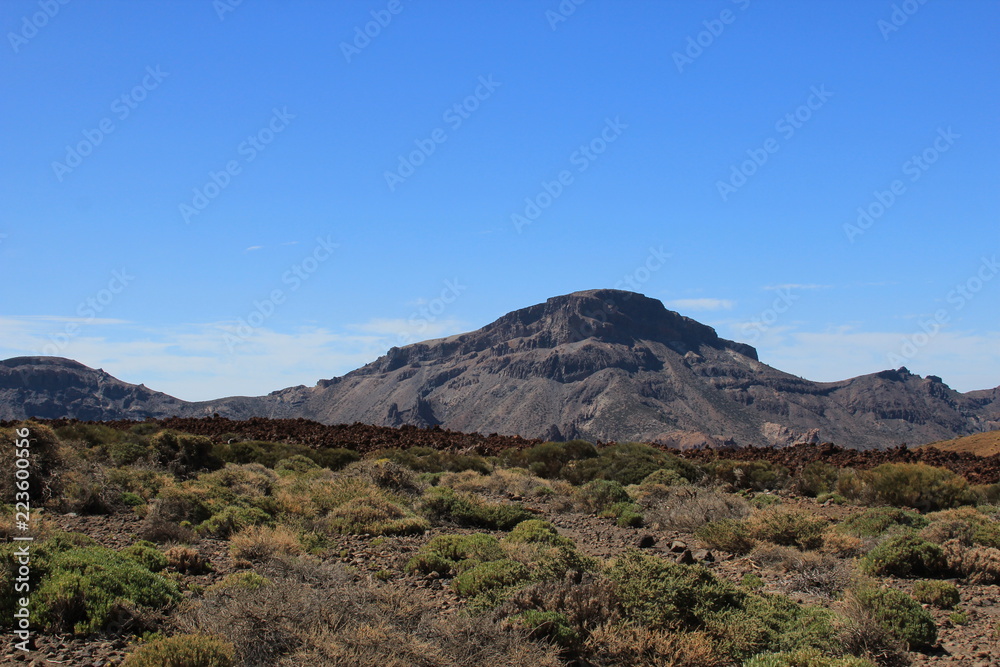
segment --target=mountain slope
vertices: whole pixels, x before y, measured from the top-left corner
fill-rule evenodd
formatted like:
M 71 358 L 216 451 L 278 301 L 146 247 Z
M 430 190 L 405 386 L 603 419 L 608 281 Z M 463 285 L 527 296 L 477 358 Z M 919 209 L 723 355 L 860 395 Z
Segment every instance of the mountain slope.
M 668 310 L 659 301 L 634 293 L 615 290 L 592 290 L 552 298 L 543 303 L 515 311 L 476 331 L 392 349 L 377 360 L 343 376 L 258 397 L 234 397 L 191 404 L 132 385 L 115 386 L 110 393 L 125 392 L 121 399 L 109 400 L 106 373 L 85 383 L 76 375 L 86 368 L 73 362 L 73 392 L 44 387 L 26 398 L 33 409 L 44 408 L 51 417 L 68 398 L 63 415 L 84 418 L 120 418 L 120 411 L 151 416 L 206 416 L 215 413 L 236 419 L 252 417 L 303 417 L 327 423 L 366 423 L 389 426 L 439 424 L 452 430 L 559 439 L 580 437 L 595 440 L 640 440 L 680 446 L 775 444 L 822 440 L 858 448 L 882 448 L 902 443 L 919 444 L 996 428 L 999 402 L 997 389 L 959 394 L 933 376 L 922 378 L 900 368 L 833 383 L 814 383 L 762 364 L 752 346 L 721 339 L 712 328 Z M 14 415 L 4 384 L 14 367 L 0 367 L 0 415 Z M 21 358 L 15 366 L 45 366 L 36 358 Z M 101 391 L 88 403 L 87 390 Z

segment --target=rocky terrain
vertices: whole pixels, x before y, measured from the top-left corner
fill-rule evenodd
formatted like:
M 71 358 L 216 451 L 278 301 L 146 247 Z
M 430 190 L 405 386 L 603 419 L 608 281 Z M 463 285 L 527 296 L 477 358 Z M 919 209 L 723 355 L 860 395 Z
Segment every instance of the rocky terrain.
M 752 346 L 720 338 L 711 328 L 665 308 L 662 303 L 639 294 L 615 290 L 591 290 L 558 297 L 506 315 L 477 331 L 392 349 L 372 363 L 340 377 L 278 391 L 262 397 L 233 397 L 198 403 L 188 403 L 125 383 L 66 359 L 20 358 L 0 363 L 0 418 L 142 419 L 148 417 L 199 417 L 217 414 L 239 420 L 253 417 L 304 418 L 328 424 L 351 424 L 437 426 L 456 431 L 559 440 L 582 438 L 594 441 L 631 440 L 688 448 L 831 442 L 850 448 L 881 449 L 907 444 L 911 446 L 1000 428 L 1000 395 L 996 389 L 961 394 L 934 376 L 920 377 L 902 368 L 830 383 L 815 383 L 762 364 Z
M 1000 508 L 986 501 L 1000 499 L 997 458 L 934 449 L 859 451 L 823 446 L 670 452 L 641 445 L 533 442 L 411 427 L 329 426 L 302 420 L 231 420 L 213 418 L 101 423 L 64 420 L 0 424 L 0 437 L 11 437 L 15 427 L 31 431 L 34 473 L 46 482 L 32 492 L 34 638 L 28 653 L 4 646 L 2 664 L 145 667 L 139 659 L 147 646 L 211 645 L 217 658 L 184 665 L 382 665 L 399 651 L 426 651 L 419 664 L 457 667 L 456 651 L 482 652 L 496 665 L 751 667 L 1000 666 L 994 650 L 1000 631 Z M 700 610 L 693 619 L 659 595 L 646 599 L 646 567 L 684 588 L 678 599 Z M 372 620 L 359 626 L 337 620 L 333 636 L 324 635 L 323 619 L 337 619 L 339 603 Z M 322 460 L 329 450 L 367 452 L 324 469 L 298 451 Z M 10 505 L 0 505 L 0 534 L 17 534 Z M 902 595 L 889 608 L 863 602 L 865 593 Z M 799 635 L 810 614 L 831 614 L 828 624 Z M 101 607 L 107 586 L 135 599 Z M 0 561 L 0 597 L 13 578 L 7 558 Z M 625 632 L 639 633 L 623 645 L 614 638 Z M 442 556 L 475 547 L 473 556 Z M 466 505 L 449 507 L 440 503 L 457 497 Z M 835 656 L 819 659 L 815 645 Z M 129 587 L 135 576 L 148 588 Z

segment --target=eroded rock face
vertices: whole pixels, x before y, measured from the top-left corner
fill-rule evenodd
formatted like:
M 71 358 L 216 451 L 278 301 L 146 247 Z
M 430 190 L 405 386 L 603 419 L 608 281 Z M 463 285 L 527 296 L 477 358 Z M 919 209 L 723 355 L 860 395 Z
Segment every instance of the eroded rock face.
M 46 358 L 19 358 L 0 363 L 0 417 L 11 418 L 30 416 L 102 419 L 221 415 L 239 420 L 257 416 L 313 419 L 327 424 L 359 422 L 387 426 L 441 426 L 458 431 L 554 439 L 639 440 L 687 448 L 790 444 L 825 441 L 861 448 L 883 448 L 905 443 L 914 445 L 981 431 L 1000 421 L 1000 396 L 996 389 L 960 395 L 934 376 L 923 378 L 901 368 L 833 383 L 813 383 L 762 364 L 751 346 L 720 338 L 712 328 L 665 308 L 661 302 L 638 294 L 616 290 L 591 290 L 557 297 L 508 314 L 477 331 L 391 349 L 379 359 L 344 376 L 318 382 L 314 387 L 292 387 L 261 397 L 234 397 L 188 404 L 140 386 L 130 385 L 71 361 Z

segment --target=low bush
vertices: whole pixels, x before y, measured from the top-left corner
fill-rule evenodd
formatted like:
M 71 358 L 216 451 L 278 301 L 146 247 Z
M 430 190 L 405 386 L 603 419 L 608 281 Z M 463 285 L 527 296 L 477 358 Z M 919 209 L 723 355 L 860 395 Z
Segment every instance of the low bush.
M 575 504 L 582 509 L 592 512 L 600 512 L 617 503 L 630 502 L 630 497 L 624 488 L 619 482 L 602 479 L 597 479 L 587 483 L 580 487 L 574 492 L 573 497 Z
M 277 556 L 297 555 L 301 553 L 302 547 L 294 531 L 285 526 L 268 527 L 264 526 L 251 526 L 232 536 L 229 547 L 231 555 L 235 558 L 259 563 L 267 561 Z
M 642 508 L 645 522 L 656 530 L 693 532 L 708 523 L 725 519 L 738 520 L 745 518 L 751 513 L 751 508 L 745 499 L 737 495 L 723 493 L 717 490 L 699 487 L 662 487 L 664 491 L 642 497 L 641 492 L 643 487 L 639 487 L 639 503 Z
M 704 632 L 679 632 L 663 629 L 654 629 L 631 623 L 609 623 L 599 627 L 592 632 L 584 647 L 589 663 L 598 667 L 618 667 L 622 665 L 631 665 L 645 667 L 719 667 L 732 663 L 721 656 L 711 638 Z
M 579 634 L 570 626 L 569 621 L 565 614 L 553 611 L 541 611 L 529 609 L 509 618 L 513 623 L 521 625 L 529 630 L 529 637 L 533 639 L 540 639 L 549 641 L 565 648 L 575 646 L 579 641 Z
M 983 584 L 993 584 L 1000 583 L 1000 549 L 989 547 L 967 547 L 960 540 L 952 539 L 942 544 L 942 549 L 945 560 L 949 569 L 966 578 L 970 583 Z
M 572 462 L 597 457 L 598 453 L 593 444 L 582 440 L 572 440 L 564 442 L 547 442 L 522 450 L 508 450 L 505 454 L 505 458 L 508 465 L 523 467 L 541 477 L 552 479 L 560 476 L 565 466 Z
M 468 470 L 472 470 L 481 474 L 489 474 L 493 468 L 484 457 L 474 454 L 465 454 L 439 450 L 427 447 L 410 447 L 405 449 L 387 449 L 374 452 L 373 456 L 380 459 L 386 459 L 419 473 L 460 472 Z
M 419 572 L 425 574 L 436 572 L 443 575 L 455 574 L 461 562 L 480 562 L 498 560 L 504 558 L 505 554 L 499 542 L 495 537 L 485 534 L 474 534 L 472 535 L 441 535 L 434 538 L 420 549 L 404 568 L 406 572 Z
M 971 507 L 964 507 L 932 513 L 926 517 L 930 523 L 922 530 L 921 535 L 932 542 L 943 543 L 951 539 L 958 539 L 968 546 L 978 546 L 1000 548 L 1000 523 L 986 513 Z
M 876 546 L 859 561 L 859 567 L 865 574 L 881 576 L 918 577 L 933 577 L 946 574 L 947 568 L 942 548 L 921 538 L 913 532 L 907 532 L 890 537 Z
M 618 526 L 625 528 L 630 527 L 636 528 L 643 526 L 644 520 L 639 504 L 630 502 L 619 502 L 608 507 L 599 513 L 599 518 L 615 518 Z
M 267 525 L 272 523 L 272 519 L 269 514 L 255 507 L 235 506 L 226 506 L 197 526 L 198 533 L 224 539 L 237 532 L 251 526 L 260 525 Z
M 805 649 L 791 652 L 771 653 L 758 655 L 743 663 L 743 667 L 876 667 L 876 663 L 866 659 L 852 656 L 838 657 L 831 657 L 815 649 Z
M 975 503 L 978 499 L 965 478 L 943 468 L 934 467 L 921 463 L 886 463 L 852 476 L 842 476 L 838 483 L 838 492 L 850 499 L 869 504 L 883 504 L 916 509 L 922 512 L 931 512 Z
M 615 481 L 623 485 L 638 484 L 651 474 L 661 469 L 673 470 L 681 477 L 690 481 L 698 481 L 704 476 L 700 468 L 670 453 L 645 444 L 637 443 L 618 443 L 599 448 L 597 458 L 587 458 L 571 462 L 562 468 L 561 476 L 574 484 L 581 485 L 596 479 Z
M 164 555 L 167 560 L 167 567 L 183 574 L 191 574 L 195 575 L 203 573 L 211 569 L 210 563 L 204 558 L 200 554 L 197 549 L 186 546 L 175 546 L 166 550 Z
M 817 497 L 829 493 L 835 489 L 837 480 L 840 474 L 840 469 L 823 461 L 814 461 L 804 466 L 794 482 L 795 489 L 801 494 L 810 497 Z
M 149 542 L 140 541 L 120 551 L 122 555 L 135 561 L 151 572 L 158 572 L 167 567 L 168 561 L 167 557 L 156 549 L 155 545 Z
M 752 537 L 745 521 L 730 519 L 721 519 L 716 521 L 712 521 L 697 529 L 694 533 L 695 537 L 705 543 L 708 547 L 736 554 L 744 554 L 753 549 L 756 543 Z
M 937 580 L 923 580 L 915 582 L 912 593 L 914 598 L 919 602 L 943 609 L 949 609 L 960 603 L 960 595 L 957 587 L 949 582 Z
M 77 634 L 89 634 L 105 629 L 113 622 L 131 633 L 149 628 L 143 616 L 163 609 L 178 601 L 180 597 L 176 584 L 150 571 L 132 558 L 103 547 L 91 546 L 59 551 L 41 562 L 36 559 L 33 566 L 42 572 L 39 584 L 32 597 L 37 625 L 51 632 L 73 632 Z
M 916 512 L 895 507 L 874 507 L 849 517 L 839 524 L 838 529 L 845 533 L 859 537 L 879 537 L 891 529 L 904 528 L 921 529 L 930 523 L 927 518 Z
M 896 589 L 887 588 L 863 587 L 853 592 L 853 596 L 862 609 L 869 613 L 880 626 L 914 650 L 918 650 L 932 646 L 937 641 L 937 632 L 933 617 L 921 605 L 908 595 Z
M 213 470 L 221 467 L 225 463 L 212 453 L 213 445 L 209 438 L 202 436 L 179 433 L 164 429 L 150 438 L 150 445 L 155 458 L 175 475 L 186 477 L 203 470 Z
M 532 578 L 529 568 L 520 562 L 505 558 L 498 560 L 480 563 L 456 576 L 453 582 L 453 589 L 460 595 L 464 597 L 473 597 L 489 593 L 496 594 L 499 589 L 505 589 L 519 586 L 527 582 Z
M 472 494 L 459 493 L 448 487 L 433 487 L 424 494 L 421 504 L 423 512 L 433 521 L 450 521 L 462 526 L 486 528 L 501 530 L 509 530 L 522 521 L 534 518 L 520 503 L 504 504 L 487 502 Z
M 215 444 L 212 449 L 213 456 L 226 463 L 243 464 L 255 463 L 274 469 L 280 461 L 297 456 L 306 457 L 320 467 L 332 470 L 338 470 L 362 458 L 357 452 L 349 449 L 323 447 L 314 449 L 305 445 L 286 443 L 255 441 L 237 441 L 230 443 Z
M 743 489 L 757 491 L 779 490 L 787 484 L 789 477 L 789 470 L 782 466 L 763 460 L 749 461 L 744 461 L 725 459 L 707 462 L 703 465 L 710 481 L 716 484 L 726 484 L 737 490 Z
M 751 539 L 767 541 L 778 545 L 798 547 L 800 549 L 815 549 L 822 545 L 824 532 L 829 525 L 826 521 L 807 512 L 779 507 L 770 507 L 759 512 L 747 519 L 747 530 Z
M 197 634 L 186 634 L 153 640 L 141 646 L 127 657 L 123 667 L 233 667 L 235 650 L 232 644 L 216 637 Z
M 367 497 L 361 497 L 333 509 L 317 524 L 329 532 L 345 534 L 397 535 L 423 534 L 430 526 L 427 520 L 412 513 L 401 505 L 381 496 L 374 495 Z

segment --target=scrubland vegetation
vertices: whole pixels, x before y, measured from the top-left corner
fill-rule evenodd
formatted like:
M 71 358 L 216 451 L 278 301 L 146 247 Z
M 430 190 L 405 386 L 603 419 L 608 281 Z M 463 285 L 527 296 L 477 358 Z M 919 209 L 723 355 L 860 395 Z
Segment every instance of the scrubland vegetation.
M 127 431 L 80 423 L 56 429 L 28 421 L 32 442 L 31 626 L 40 634 L 85 638 L 127 637 L 128 666 L 331 665 L 604 665 L 794 667 L 904 665 L 934 651 L 942 629 L 975 623 L 993 629 L 999 620 L 965 603 L 967 586 L 1000 584 L 1000 493 L 995 486 L 973 486 L 952 472 L 920 464 L 885 464 L 863 472 L 812 462 L 797 474 L 765 461 L 716 460 L 701 464 L 635 442 L 599 447 L 582 441 L 547 443 L 491 458 L 419 447 L 361 455 L 349 450 L 264 442 L 217 442 L 140 423 Z M 112 549 L 97 536 L 64 530 L 66 514 L 128 522 L 127 547 Z M 6 543 L 0 576 L 0 607 L 14 609 L 14 544 Z M 14 507 L 0 506 L 0 533 L 13 535 Z M 0 498 L 13 499 L 12 477 L 0 479 Z M 4 447 L 0 467 L 10 471 L 10 449 Z M 13 442 L 13 429 L 0 429 L 0 440 Z M 11 613 L 0 624 L 10 630 Z

